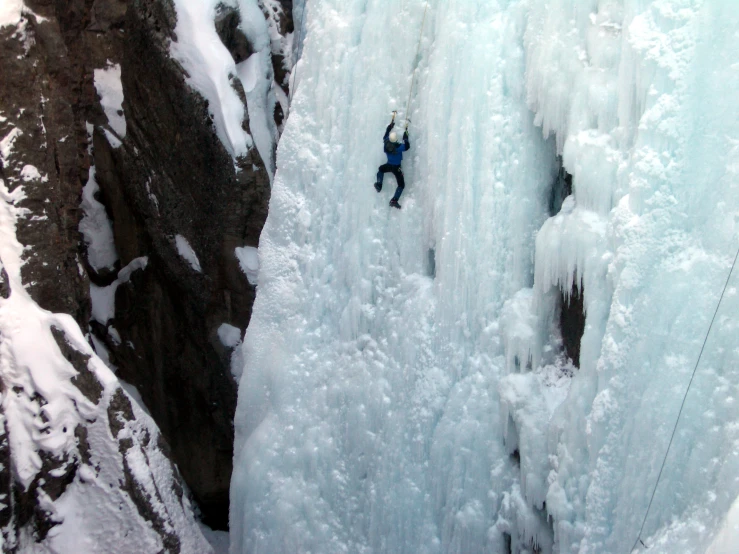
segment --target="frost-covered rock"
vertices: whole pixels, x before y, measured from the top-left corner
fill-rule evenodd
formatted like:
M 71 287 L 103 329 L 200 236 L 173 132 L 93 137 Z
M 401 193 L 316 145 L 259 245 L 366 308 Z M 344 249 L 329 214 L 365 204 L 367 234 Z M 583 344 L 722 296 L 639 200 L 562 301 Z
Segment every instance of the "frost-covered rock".
M 172 447 L 173 454 L 208 523 L 224 529 L 227 521 L 236 387 L 232 370 L 233 347 L 222 343 L 218 329 L 225 323 L 242 333 L 249 321 L 255 291 L 234 253 L 236 248 L 257 246 L 267 210 L 277 134 L 275 90 L 271 53 L 283 39 L 270 35 L 264 6 L 254 0 L 206 2 L 158 0 L 152 2 L 135 0 L 129 3 L 122 54 L 104 66 L 107 82 L 119 63 L 125 136 L 117 133 L 108 117 L 94 125 L 92 149 L 100 195 L 111 218 L 119 269 L 142 257 L 149 259 L 145 271 L 134 271 L 124 283 L 113 272 L 108 279 L 95 282 L 101 309 L 91 325 L 123 379 L 135 385 Z M 248 92 L 238 76 L 237 65 L 252 57 L 257 60 Z M 112 317 L 103 307 L 115 306 Z
M 195 520 L 189 495 L 157 426 L 122 389 L 116 378 L 87 343 L 91 337 L 85 334 L 90 316 L 90 277 L 103 288 L 119 273 L 108 219 L 95 187 L 86 188 L 82 211 L 79 204 L 84 182 L 95 183 L 96 170 L 89 171 L 88 128 L 108 131 L 111 124 L 96 99 L 92 68 L 106 67 L 122 46 L 120 1 L 95 0 L 79 11 L 44 4 L 28 8 L 21 2 L 2 3 L 0 23 L 0 73 L 13 85 L 0 88 L 0 238 L 0 419 L 0 523 L 2 552 L 210 552 Z M 89 240 L 89 261 L 81 252 L 80 226 Z M 84 31 L 90 15 L 96 32 Z M 18 7 L 8 24 L 6 8 Z M 108 168 L 102 162 L 98 168 L 107 176 Z M 84 212 L 88 223 L 80 223 Z
M 24 247 L 16 238 L 16 229 L 24 225 L 30 211 L 22 206 L 25 185 L 17 184 L 11 189 L 0 178 L 0 263 L 2 267 L 3 287 L 0 309 L 0 542 L 3 552 L 28 552 L 43 549 L 62 552 L 141 552 L 158 551 L 199 553 L 211 551 L 195 522 L 193 509 L 155 423 L 124 392 L 115 376 L 95 353 L 71 315 L 50 313 L 38 306 L 23 283 Z

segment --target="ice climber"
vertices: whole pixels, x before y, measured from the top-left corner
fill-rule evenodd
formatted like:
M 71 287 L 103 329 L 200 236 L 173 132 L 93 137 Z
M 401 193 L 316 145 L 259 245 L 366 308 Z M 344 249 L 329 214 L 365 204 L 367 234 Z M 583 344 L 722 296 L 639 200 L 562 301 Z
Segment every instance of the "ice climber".
M 389 205 L 398 209 L 402 208 L 398 201 L 404 189 L 405 184 L 401 166 L 402 159 L 404 151 L 409 151 L 410 147 L 409 137 L 407 127 L 403 135 L 401 144 L 400 134 L 392 129 L 394 128 L 395 113 L 391 122 L 387 128 L 383 138 L 384 144 L 384 151 L 387 156 L 387 163 L 382 165 L 378 168 L 377 179 L 375 184 L 375 188 L 379 194 L 382 189 L 383 178 L 385 173 L 390 172 L 395 176 L 397 183 L 397 188 L 393 197 L 390 201 Z

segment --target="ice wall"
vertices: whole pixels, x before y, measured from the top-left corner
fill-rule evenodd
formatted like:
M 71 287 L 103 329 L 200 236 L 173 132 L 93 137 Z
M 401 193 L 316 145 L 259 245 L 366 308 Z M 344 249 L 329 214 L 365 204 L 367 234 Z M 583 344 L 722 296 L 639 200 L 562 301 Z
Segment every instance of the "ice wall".
M 573 175 L 573 193 L 556 216 L 547 221 L 537 235 L 533 300 L 540 320 L 532 325 L 543 334 L 558 298 L 551 290 L 569 291 L 574 282 L 583 288 L 587 321 L 582 341 L 581 368 L 549 426 L 549 486 L 545 501 L 555 529 L 555 552 L 628 552 L 637 538 L 684 393 L 739 242 L 739 183 L 736 176 L 739 123 L 731 91 L 739 84 L 738 14 L 734 3 L 683 1 L 622 2 L 602 1 L 530 2 L 525 41 L 527 56 L 527 100 L 545 134 L 554 134 L 567 171 Z M 737 297 L 734 277 L 706 347 L 642 535 L 651 552 L 704 552 L 739 492 L 735 426 L 739 413 L 733 403 L 737 392 Z M 527 420 L 512 407 L 526 429 L 542 428 L 547 419 Z M 531 357 L 545 340 L 535 334 Z M 539 450 L 540 446 L 520 444 L 522 460 L 526 449 Z
M 240 386 L 231 512 L 232 552 L 467 552 L 502 548 L 505 536 L 495 526 L 504 492 L 516 479 L 516 469 L 501 440 L 496 382 L 503 363 L 496 318 L 506 297 L 533 280 L 532 256 L 534 232 L 545 218 L 548 187 L 553 174 L 554 145 L 543 140 L 524 102 L 522 28 L 519 10 L 482 2 L 446 2 L 429 10 L 420 59 L 415 59 L 424 3 L 412 1 L 389 10 L 385 1 L 335 1 L 306 3 L 306 33 L 291 113 L 281 140 L 269 216 L 260 244 L 259 292 L 244 347 L 246 363 Z M 395 185 L 390 175 L 380 196 L 372 186 L 377 166 L 384 161 L 381 139 L 393 109 L 405 110 L 412 72 L 420 68 L 412 107 L 411 150 L 404 163 L 407 185 L 401 213 L 387 207 Z
M 507 552 L 628 552 L 636 538 L 682 397 L 738 239 L 737 120 L 731 93 L 737 86 L 736 18 L 729 1 L 451 1 L 431 4 L 419 59 L 415 55 L 424 2 L 407 0 L 390 9 L 383 0 L 321 0 L 305 4 L 305 38 L 290 115 L 279 146 L 270 212 L 260 243 L 259 291 L 243 346 L 245 364 L 240 384 L 231 511 L 231 552 Z M 736 287 L 732 285 L 706 351 L 643 537 L 655 552 L 705 550 L 737 495 L 736 419 Z M 380 196 L 370 186 L 383 157 L 380 140 L 391 109 L 403 110 L 415 68 L 419 82 L 410 106 L 412 150 L 403 162 L 407 185 L 401 213 L 386 207 L 395 183 L 390 175 Z M 587 318 L 579 371 L 563 360 L 556 324 L 560 288 L 569 292 L 574 281 L 582 287 Z M 574 179 L 574 192 L 556 216 L 547 218 L 549 190 L 556 176 L 558 153 Z

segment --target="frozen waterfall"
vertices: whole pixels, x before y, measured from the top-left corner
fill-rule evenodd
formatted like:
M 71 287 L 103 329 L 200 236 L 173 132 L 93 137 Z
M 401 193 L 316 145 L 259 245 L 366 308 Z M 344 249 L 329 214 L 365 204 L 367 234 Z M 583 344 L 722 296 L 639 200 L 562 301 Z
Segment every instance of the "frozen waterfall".
M 305 3 L 304 39 L 291 110 L 279 145 L 269 215 L 259 246 L 258 295 L 243 346 L 231 505 L 231 553 L 549 553 L 628 553 L 637 537 L 685 389 L 739 241 L 739 12 L 732 0 L 432 0 L 417 59 L 416 50 L 424 7 L 422 0 L 312 0 Z M 736 510 L 725 520 L 739 493 L 739 277 L 734 275 L 705 351 L 642 536 L 652 553 L 705 552 L 720 529 L 737 525 Z M 377 166 L 384 162 L 381 139 L 391 110 L 404 110 L 414 69 L 418 80 L 411 104 L 411 149 L 403 163 L 407 184 L 400 213 L 387 207 L 395 182 L 389 174 L 379 196 L 372 186 Z M 574 284 L 581 290 L 586 317 L 578 369 L 564 359 L 557 317 Z M 560 159 L 573 178 L 573 192 L 556 215 L 548 212 Z

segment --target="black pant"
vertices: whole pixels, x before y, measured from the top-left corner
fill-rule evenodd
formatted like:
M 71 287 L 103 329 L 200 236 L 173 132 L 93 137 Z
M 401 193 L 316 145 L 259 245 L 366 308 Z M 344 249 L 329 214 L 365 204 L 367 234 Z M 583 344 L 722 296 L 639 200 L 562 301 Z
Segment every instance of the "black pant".
M 383 164 L 378 168 L 377 181 L 381 186 L 383 181 L 384 173 L 391 172 L 395 177 L 398 185 L 393 199 L 397 201 L 400 197 L 404 189 L 404 178 L 401 167 L 400 165 Z

